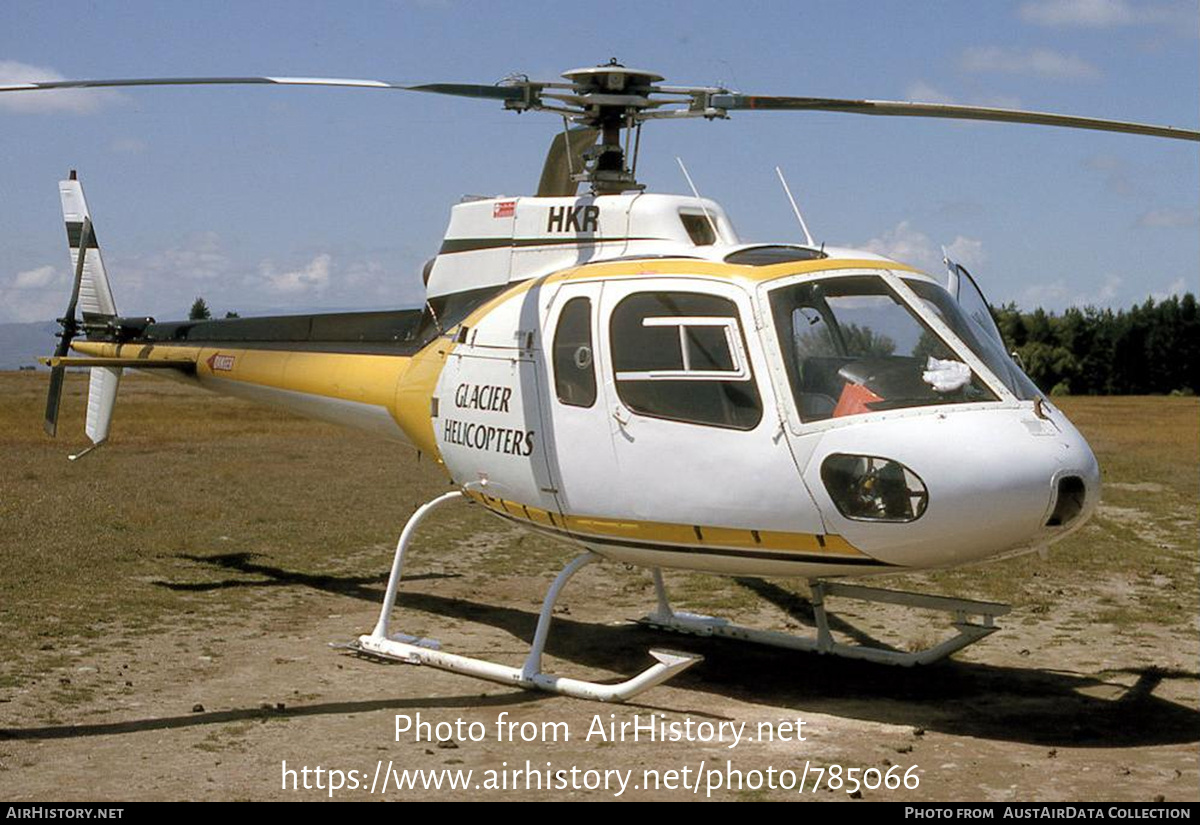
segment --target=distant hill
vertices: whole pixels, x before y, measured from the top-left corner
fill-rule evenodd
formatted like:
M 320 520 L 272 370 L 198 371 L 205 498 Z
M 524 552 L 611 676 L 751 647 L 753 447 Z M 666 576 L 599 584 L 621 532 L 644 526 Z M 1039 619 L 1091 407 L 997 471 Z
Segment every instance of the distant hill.
M 0 370 L 16 370 L 24 366 L 37 365 L 37 358 L 51 355 L 57 343 L 55 333 L 58 329 L 58 324 L 53 321 L 26 323 L 8 323 L 0 324 Z

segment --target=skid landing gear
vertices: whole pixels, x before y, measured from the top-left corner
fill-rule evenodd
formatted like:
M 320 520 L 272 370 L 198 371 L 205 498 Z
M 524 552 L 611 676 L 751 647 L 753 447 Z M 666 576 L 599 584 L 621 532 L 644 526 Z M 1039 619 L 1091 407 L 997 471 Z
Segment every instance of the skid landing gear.
M 457 491 L 442 495 L 419 508 L 406 524 L 398 543 L 380 616 L 372 634 L 359 637 L 351 646 L 354 650 L 370 656 L 416 664 L 423 664 L 505 684 L 563 694 L 572 697 L 611 702 L 625 701 L 667 680 L 703 659 L 695 654 L 656 649 L 649 652 L 658 662 L 633 678 L 617 684 L 603 684 L 542 673 L 541 658 L 551 624 L 553 606 L 564 586 L 577 571 L 598 558 L 594 553 L 586 552 L 572 560 L 559 574 L 547 593 L 542 605 L 533 641 L 523 667 L 516 668 L 484 660 L 443 652 L 436 641 L 390 633 L 390 615 L 395 605 L 405 552 L 419 523 L 435 509 L 462 498 L 462 493 Z
M 1003 604 L 865 587 L 811 579 L 812 601 L 816 622 L 816 635 L 807 637 L 740 626 L 721 618 L 674 611 L 670 604 L 660 569 L 654 568 L 653 575 L 658 603 L 654 612 L 640 620 L 643 625 L 694 635 L 723 637 L 790 649 L 903 666 L 933 663 L 989 635 L 999 629 L 994 623 L 995 617 L 1009 612 L 1011 606 Z M 866 645 L 848 644 L 836 641 L 830 631 L 825 599 L 833 596 L 954 613 L 955 635 L 938 644 L 920 651 L 906 652 Z M 982 620 L 978 623 L 968 620 L 977 616 Z

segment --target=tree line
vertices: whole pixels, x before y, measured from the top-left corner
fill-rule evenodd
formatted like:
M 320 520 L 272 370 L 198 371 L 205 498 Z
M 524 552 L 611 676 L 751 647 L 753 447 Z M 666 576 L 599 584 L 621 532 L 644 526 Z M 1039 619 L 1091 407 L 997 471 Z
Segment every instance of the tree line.
M 1200 319 L 1193 293 L 1157 301 L 1150 299 L 1125 311 L 1091 307 L 1066 309 L 1062 314 L 1048 313 L 1041 308 L 1025 313 L 1012 304 L 991 309 L 1010 352 L 1015 352 L 1029 377 L 1044 391 L 1054 394 L 1120 395 L 1127 394 L 1159 394 L 1194 395 L 1200 388 Z

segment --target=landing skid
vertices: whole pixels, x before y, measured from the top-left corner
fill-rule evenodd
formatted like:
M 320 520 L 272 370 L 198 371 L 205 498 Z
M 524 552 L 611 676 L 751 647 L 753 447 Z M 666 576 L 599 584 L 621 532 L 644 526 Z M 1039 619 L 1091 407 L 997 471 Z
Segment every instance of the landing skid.
M 351 646 L 357 652 L 374 657 L 414 664 L 423 664 L 488 680 L 529 689 L 537 689 L 579 698 L 611 702 L 623 702 L 663 682 L 702 660 L 699 655 L 658 649 L 649 651 L 657 663 L 631 679 L 615 684 L 604 684 L 543 673 L 541 659 L 551 623 L 554 604 L 565 585 L 576 572 L 599 558 L 594 553 L 586 552 L 572 560 L 559 574 L 545 596 L 529 653 L 522 667 L 516 668 L 485 660 L 444 652 L 437 641 L 390 633 L 390 617 L 395 605 L 405 552 L 419 523 L 435 509 L 463 497 L 458 491 L 442 495 L 418 509 L 406 524 L 398 543 L 380 616 L 372 634 L 360 636 Z
M 812 602 L 816 623 L 816 635 L 807 637 L 740 626 L 721 618 L 674 611 L 670 604 L 660 569 L 655 568 L 653 574 L 658 604 L 654 612 L 640 620 L 643 625 L 693 635 L 727 638 L 784 648 L 894 665 L 909 666 L 937 661 L 989 635 L 999 629 L 994 623 L 995 617 L 1009 613 L 1010 605 L 905 592 L 815 580 L 811 580 Z M 830 631 L 825 599 L 832 596 L 954 613 L 955 635 L 935 646 L 918 651 L 904 652 L 875 646 L 843 643 L 835 640 Z M 982 620 L 979 624 L 968 619 L 976 616 Z

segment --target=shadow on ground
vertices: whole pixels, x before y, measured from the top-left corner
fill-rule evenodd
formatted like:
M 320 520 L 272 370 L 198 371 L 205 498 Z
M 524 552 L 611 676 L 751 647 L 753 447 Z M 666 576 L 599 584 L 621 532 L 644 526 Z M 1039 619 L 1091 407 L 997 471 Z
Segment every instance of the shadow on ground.
M 1057 747 L 1137 747 L 1200 742 L 1200 712 L 1153 694 L 1162 683 L 1173 680 L 1198 681 L 1200 673 L 1149 668 L 1112 671 L 1101 674 L 1010 667 L 951 660 L 928 666 L 904 668 L 768 648 L 757 645 L 660 633 L 634 625 L 596 625 L 556 615 L 545 652 L 579 667 L 632 675 L 650 664 L 646 649 L 661 645 L 702 654 L 706 659 L 671 682 L 674 686 L 755 703 L 872 722 L 909 726 L 954 735 Z M 251 553 L 184 557 L 216 568 L 255 577 L 201 585 L 204 590 L 226 587 L 305 587 L 379 604 L 386 577 L 312 575 L 256 562 Z M 528 642 L 536 625 L 536 612 L 405 590 L 402 597 L 403 609 L 489 625 Z M 2 730 L 0 738 L 42 739 L 107 734 L 260 718 L 270 710 L 252 709 L 97 725 Z M 283 715 L 296 716 L 421 707 L 499 706 L 541 699 L 538 694 L 521 691 L 504 695 L 330 703 L 290 708 Z M 811 606 L 805 599 L 761 580 L 740 578 L 738 582 L 779 607 L 799 622 L 811 626 Z M 174 590 L 195 590 L 201 586 L 159 582 Z M 1089 695 L 1088 691 L 1115 695 L 1112 699 Z M 434 577 L 416 577 L 404 579 L 408 584 Z M 860 642 L 870 638 L 856 630 Z M 683 706 L 675 711 L 697 713 Z

